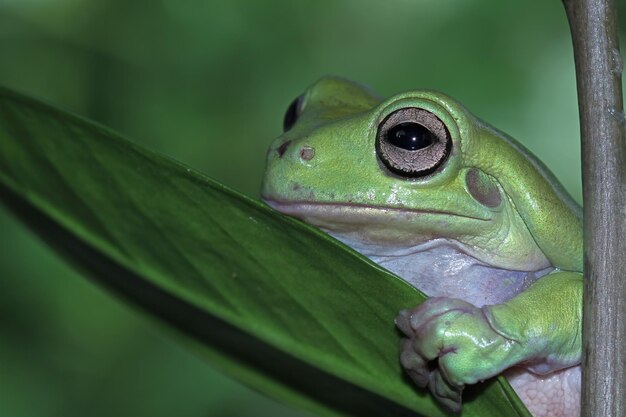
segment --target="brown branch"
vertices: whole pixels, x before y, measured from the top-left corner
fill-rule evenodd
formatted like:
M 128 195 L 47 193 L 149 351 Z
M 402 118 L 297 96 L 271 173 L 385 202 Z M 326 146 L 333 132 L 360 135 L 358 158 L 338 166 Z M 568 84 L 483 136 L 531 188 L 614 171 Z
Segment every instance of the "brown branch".
M 624 118 L 621 79 L 623 60 L 619 52 L 616 7 L 614 0 L 563 0 L 572 33 L 577 80 L 581 133 L 583 174 L 585 273 L 585 297 L 583 311 L 583 370 L 582 415 L 586 417 L 606 416 L 615 417 L 626 416 L 626 122 Z

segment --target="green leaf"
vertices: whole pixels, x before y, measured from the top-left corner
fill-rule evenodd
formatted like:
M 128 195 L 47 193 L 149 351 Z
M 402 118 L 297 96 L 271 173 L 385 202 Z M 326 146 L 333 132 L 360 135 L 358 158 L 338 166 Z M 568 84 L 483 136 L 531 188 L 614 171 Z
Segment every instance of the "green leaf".
M 419 304 L 424 297 L 408 284 L 317 230 L 275 212 L 265 206 L 232 191 L 181 164 L 134 145 L 105 128 L 6 90 L 0 90 L 0 197 L 13 212 L 61 254 L 88 275 L 184 334 L 219 368 L 259 390 L 281 400 L 329 416 L 445 416 L 427 393 L 417 391 L 403 374 L 398 361 L 399 333 L 393 324 L 397 311 Z M 467 390 L 463 416 L 530 416 L 503 378 Z

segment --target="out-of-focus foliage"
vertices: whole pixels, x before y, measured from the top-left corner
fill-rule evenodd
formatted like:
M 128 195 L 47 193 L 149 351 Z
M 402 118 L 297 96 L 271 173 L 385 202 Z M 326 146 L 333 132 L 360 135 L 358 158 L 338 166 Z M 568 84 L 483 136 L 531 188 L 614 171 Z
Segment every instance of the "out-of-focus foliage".
M 266 145 L 279 133 L 283 112 L 290 100 L 322 74 L 337 74 L 368 84 L 384 96 L 418 86 L 439 89 L 464 102 L 470 110 L 517 138 L 545 161 L 580 202 L 578 123 L 570 37 L 560 1 L 532 0 L 528 2 L 389 0 L 221 1 L 132 0 L 0 0 L 0 83 L 107 124 L 147 146 L 173 156 L 250 195 L 258 194 Z M 108 416 L 204 416 L 299 415 L 217 374 L 200 359 L 167 338 L 153 323 L 78 276 L 2 210 L 0 224 L 0 415 L 37 417 Z

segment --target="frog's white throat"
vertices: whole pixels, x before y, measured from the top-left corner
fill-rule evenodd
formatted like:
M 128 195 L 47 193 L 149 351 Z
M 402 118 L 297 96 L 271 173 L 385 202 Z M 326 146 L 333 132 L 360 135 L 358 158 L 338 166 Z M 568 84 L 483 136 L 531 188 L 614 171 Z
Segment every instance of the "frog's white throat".
M 527 271 L 509 270 L 488 264 L 471 255 L 471 250 L 461 243 L 450 239 L 432 239 L 413 246 L 393 246 L 367 242 L 360 240 L 353 234 L 343 234 L 325 230 L 331 235 L 383 267 L 393 272 L 429 296 L 443 296 L 463 299 L 477 306 L 502 303 L 525 289 L 537 279 L 553 270 L 552 266 L 535 270 L 531 267 Z
M 463 299 L 478 306 L 502 303 L 527 288 L 537 279 L 553 270 L 549 262 L 533 241 L 529 251 L 510 251 L 503 257 L 498 247 L 491 250 L 470 245 L 448 237 L 433 236 L 427 226 L 421 230 L 407 227 L 405 216 L 420 216 L 425 218 L 424 223 L 440 221 L 445 222 L 447 218 L 453 217 L 459 222 L 465 222 L 469 226 L 489 223 L 490 219 L 482 219 L 441 212 L 395 212 L 397 222 L 389 222 L 389 209 L 372 207 L 330 204 L 317 204 L 297 202 L 283 202 L 266 197 L 266 202 L 279 211 L 299 218 L 318 227 L 380 265 L 396 274 L 429 296 L 443 296 Z M 494 239 L 490 242 L 497 246 Z

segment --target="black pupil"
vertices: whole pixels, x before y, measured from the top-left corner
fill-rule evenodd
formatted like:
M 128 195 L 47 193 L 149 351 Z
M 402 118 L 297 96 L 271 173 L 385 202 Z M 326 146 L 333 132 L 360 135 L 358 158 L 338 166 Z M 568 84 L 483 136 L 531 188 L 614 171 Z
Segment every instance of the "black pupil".
M 299 110 L 301 95 L 292 101 L 289 106 L 285 114 L 283 121 L 283 131 L 285 132 L 291 129 L 297 120 L 299 115 Z
M 396 147 L 411 151 L 425 148 L 433 144 L 435 140 L 433 133 L 423 126 L 417 123 L 411 122 L 405 122 L 397 125 L 390 129 L 387 134 L 389 143 Z

